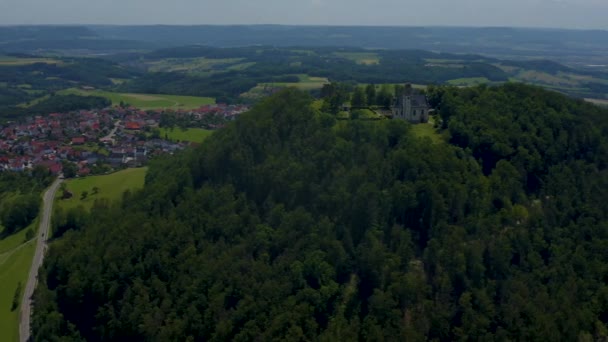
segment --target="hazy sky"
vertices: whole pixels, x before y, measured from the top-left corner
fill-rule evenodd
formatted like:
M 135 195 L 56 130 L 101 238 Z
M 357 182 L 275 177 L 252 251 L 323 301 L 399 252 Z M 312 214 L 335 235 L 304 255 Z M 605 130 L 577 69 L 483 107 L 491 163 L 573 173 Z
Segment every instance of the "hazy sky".
M 406 26 L 427 25 L 555 27 L 608 29 L 608 0 L 378 0 L 374 1 L 368 0 L 0 0 L 0 25 L 19 24 L 277 24 L 352 25 L 401 25 Z

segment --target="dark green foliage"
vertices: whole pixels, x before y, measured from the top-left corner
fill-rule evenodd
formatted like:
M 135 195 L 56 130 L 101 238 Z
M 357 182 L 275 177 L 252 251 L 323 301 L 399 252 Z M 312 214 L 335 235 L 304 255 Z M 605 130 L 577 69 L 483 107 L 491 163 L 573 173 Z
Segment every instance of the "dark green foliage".
M 150 167 L 143 192 L 126 193 L 120 206 L 98 205 L 53 245 L 40 277 L 33 322 L 34 340 L 51 340 L 63 337 L 93 341 L 148 340 L 236 340 L 313 340 L 336 341 L 365 340 L 553 340 L 602 339 L 608 338 L 607 233 L 608 222 L 607 113 L 589 105 L 532 87 L 509 85 L 503 87 L 466 89 L 438 88 L 430 91 L 456 146 L 415 138 L 404 121 L 340 121 L 311 109 L 311 99 L 292 88 L 268 99 L 215 135 L 200 148 L 166 159 L 157 159 Z
M 0 213 L 0 217 L 2 224 L 5 228 L 4 234 L 11 234 L 24 228 L 27 227 L 38 214 L 40 202 L 40 199 L 38 195 L 33 194 L 31 195 L 19 195 L 15 196 L 2 205 L 2 212 Z
M 364 91 L 361 87 L 356 87 L 351 98 L 351 105 L 354 107 L 365 107 L 367 104 L 367 100 L 366 95 Z
M 65 160 L 63 161 L 62 162 L 62 172 L 65 178 L 72 178 L 76 176 L 78 170 L 78 166 L 75 163 Z
M 18 307 L 19 306 L 22 288 L 22 284 L 23 283 L 19 282 L 15 291 L 12 301 L 11 307 L 11 311 L 15 311 Z

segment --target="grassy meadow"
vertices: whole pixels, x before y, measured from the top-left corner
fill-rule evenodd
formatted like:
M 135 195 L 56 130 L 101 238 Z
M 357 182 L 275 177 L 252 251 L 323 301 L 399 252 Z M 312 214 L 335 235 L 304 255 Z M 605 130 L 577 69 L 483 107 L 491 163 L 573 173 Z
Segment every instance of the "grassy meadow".
M 431 116 L 428 123 L 415 124 L 411 126 L 411 130 L 414 135 L 419 138 L 423 138 L 427 137 L 431 139 L 432 142 L 436 144 L 440 143 L 444 143 L 448 140 L 445 135 L 443 135 L 434 127 L 435 121 L 435 117 Z
M 149 70 L 153 72 L 184 72 L 192 74 L 208 74 L 220 69 L 226 68 L 228 70 L 239 70 L 239 68 L 245 68 L 253 64 L 245 65 L 248 63 L 240 63 L 244 58 L 226 58 L 222 59 L 201 57 L 199 58 L 167 58 L 147 63 Z
M 485 77 L 472 77 L 470 78 L 463 78 L 455 79 L 447 81 L 448 85 L 461 86 L 473 86 L 488 83 L 490 83 L 490 80 Z
M 31 229 L 35 233 L 38 228 L 38 220 L 36 219 L 26 228 L 1 240 L 0 241 L 0 341 L 18 341 L 18 333 L 19 315 L 20 305 L 15 310 L 11 310 L 14 295 L 19 283 L 21 283 L 21 291 L 19 295 L 19 305 L 21 303 L 22 298 L 35 250 L 35 239 L 31 239 L 26 242 L 27 231 Z M 0 232 L 4 229 L 0 225 Z
M 358 64 L 369 65 L 375 65 L 380 64 L 380 58 L 378 54 L 374 52 L 335 52 L 334 55 L 351 60 Z
M 63 64 L 63 62 L 55 59 L 49 58 L 25 58 L 6 56 L 0 56 L 0 66 L 18 66 L 29 65 L 38 63 L 53 64 Z
M 108 175 L 86 177 L 67 180 L 65 183 L 68 191 L 72 192 L 73 197 L 65 200 L 61 199 L 62 194 L 60 189 L 57 194 L 55 205 L 65 210 L 77 207 L 81 205 L 86 209 L 90 209 L 95 201 L 99 199 L 106 199 L 110 201 L 116 201 L 121 199 L 123 194 L 127 190 L 137 190 L 143 188 L 147 168 L 135 168 L 127 169 Z M 85 191 L 89 193 L 85 199 L 81 200 L 81 194 Z M 98 194 L 93 194 L 93 187 L 99 188 Z
M 215 103 L 214 98 L 204 97 L 185 96 L 154 94 L 141 94 L 119 93 L 96 90 L 84 90 L 73 88 L 57 92 L 61 95 L 72 94 L 83 96 L 97 96 L 104 97 L 112 101 L 113 106 L 122 102 L 127 103 L 133 106 L 144 110 L 151 109 L 160 109 L 164 108 L 179 109 L 194 109 L 206 105 Z

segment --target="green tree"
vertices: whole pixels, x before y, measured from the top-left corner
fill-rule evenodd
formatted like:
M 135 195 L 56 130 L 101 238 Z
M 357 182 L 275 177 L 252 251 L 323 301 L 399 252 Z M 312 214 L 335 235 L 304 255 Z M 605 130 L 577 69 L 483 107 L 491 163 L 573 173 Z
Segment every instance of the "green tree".
M 65 178 L 71 178 L 75 177 L 78 171 L 78 167 L 75 163 L 64 160 L 63 162 L 62 160 L 62 171 Z
M 366 96 L 364 90 L 360 87 L 356 87 L 354 93 L 352 94 L 351 103 L 352 107 L 363 107 L 367 105 L 367 101 Z
M 365 89 L 365 93 L 368 106 L 372 106 L 377 104 L 376 91 L 376 86 L 373 84 L 368 84 Z
M 14 198 L 3 205 L 3 209 L 1 215 L 2 222 L 6 229 L 6 232 L 10 234 L 27 227 L 38 214 L 39 208 L 39 197 L 36 195 L 19 195 L 15 198 Z
M 393 100 L 393 96 L 389 85 L 385 84 L 383 84 L 380 91 L 377 95 L 377 97 L 376 104 L 385 108 L 390 108 L 392 104 Z
M 11 307 L 11 311 L 15 311 L 18 307 L 20 302 L 21 296 L 22 287 L 22 283 L 20 282 L 19 281 L 13 297 Z

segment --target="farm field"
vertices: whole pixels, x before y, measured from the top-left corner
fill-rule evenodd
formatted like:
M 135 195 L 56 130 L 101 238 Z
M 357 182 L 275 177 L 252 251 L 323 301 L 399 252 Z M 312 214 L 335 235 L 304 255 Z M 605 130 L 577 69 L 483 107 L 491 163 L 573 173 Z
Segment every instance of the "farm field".
M 135 168 L 123 170 L 112 174 L 99 176 L 93 176 L 68 180 L 65 183 L 68 191 L 72 192 L 73 197 L 69 199 L 61 200 L 62 190 L 57 191 L 56 206 L 65 210 L 77 207 L 81 205 L 86 209 L 90 209 L 95 201 L 99 199 L 106 199 L 110 201 L 121 200 L 123 193 L 127 190 L 137 190 L 143 188 L 147 168 Z M 88 192 L 88 196 L 83 200 L 81 200 L 81 195 L 84 191 Z M 93 187 L 99 188 L 98 194 L 93 194 Z
M 596 104 L 596 105 L 608 107 L 608 99 L 601 99 L 585 98 L 586 101 Z
M 324 77 L 313 77 L 306 75 L 297 75 L 300 81 L 296 82 L 284 82 L 262 83 L 257 86 L 287 87 L 295 87 L 302 90 L 307 90 L 320 89 L 324 85 L 329 83 L 328 79 Z
M 153 94 L 141 94 L 119 93 L 110 92 L 98 90 L 84 90 L 72 88 L 57 92 L 61 95 L 73 94 L 83 96 L 98 96 L 107 98 L 112 101 L 113 106 L 119 104 L 120 102 L 127 103 L 143 110 L 168 108 L 175 109 L 194 109 L 206 105 L 215 103 L 215 99 L 207 97 L 179 96 L 175 95 Z
M 18 341 L 19 307 L 11 311 L 13 299 L 16 290 L 19 283 L 21 283 L 22 287 L 19 297 L 19 304 L 21 301 L 35 249 L 34 239 L 25 242 L 27 232 L 30 228 L 35 232 L 39 226 L 37 218 L 30 226 L 12 235 L 0 240 L 0 341 Z M 3 228 L 0 225 L 0 232 Z
M 455 79 L 447 81 L 448 84 L 456 86 L 472 86 L 487 83 L 491 82 L 490 81 L 490 80 L 484 77 L 474 77 L 470 78 L 463 78 Z
M 160 134 L 161 138 L 165 138 L 165 135 L 169 140 L 178 141 L 185 141 L 197 143 L 201 143 L 211 135 L 213 131 L 200 128 L 189 128 L 185 130 L 177 127 L 173 128 L 160 128 Z
M 374 84 L 377 92 L 381 90 L 383 86 L 387 85 L 391 93 L 394 93 L 395 86 L 399 85 L 403 86 L 405 83 L 396 84 L 386 83 L 384 84 Z M 426 89 L 427 85 L 417 84 L 411 84 L 412 88 L 422 90 Z M 358 83 L 359 87 L 363 88 L 367 87 L 368 83 Z
M 241 97 L 250 98 L 258 98 L 265 95 L 267 92 L 267 88 L 274 88 L 295 87 L 301 90 L 308 91 L 312 90 L 321 89 L 324 85 L 329 83 L 328 79 L 324 77 L 313 77 L 306 75 L 300 74 L 302 75 L 297 75 L 300 81 L 296 82 L 281 82 L 259 83 L 253 88 L 246 92 L 240 95 Z
M 238 68 L 236 65 L 243 67 L 243 63 L 239 64 L 244 58 L 235 58 L 215 59 L 202 57 L 200 58 L 169 58 L 147 63 L 150 72 L 184 72 L 192 74 L 207 74 L 216 70 L 219 69 L 234 67 Z
M 61 61 L 50 58 L 22 58 L 7 56 L 0 56 L 0 66 L 18 66 L 29 65 L 37 63 L 54 64 L 63 64 L 63 62 Z
M 334 55 L 348 59 L 358 64 L 369 65 L 375 65 L 380 64 L 380 58 L 378 54 L 373 52 L 335 52 Z

